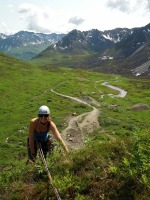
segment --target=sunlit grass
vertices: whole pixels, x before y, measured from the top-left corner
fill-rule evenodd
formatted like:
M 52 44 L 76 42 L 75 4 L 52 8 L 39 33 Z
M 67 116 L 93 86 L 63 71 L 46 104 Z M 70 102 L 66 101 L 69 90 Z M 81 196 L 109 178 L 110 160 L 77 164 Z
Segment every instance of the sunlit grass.
M 55 185 L 59 191 L 62 198 L 66 200 L 75 199 L 84 199 L 88 200 L 105 199 L 149 199 L 149 171 L 150 167 L 149 162 L 149 135 L 150 131 L 149 122 L 150 110 L 133 110 L 129 109 L 136 103 L 140 103 L 149 105 L 149 97 L 150 93 L 149 88 L 150 81 L 139 79 L 128 79 L 120 76 L 91 72 L 86 70 L 65 68 L 60 67 L 58 68 L 47 66 L 39 67 L 25 63 L 11 57 L 0 54 L 0 72 L 1 78 L 0 93 L 1 97 L 0 104 L 0 109 L 1 113 L 0 118 L 0 168 L 1 172 L 0 179 L 0 193 L 3 199 L 16 199 L 20 200 L 27 199 L 54 199 L 54 194 L 52 189 L 48 182 L 47 176 L 44 171 L 43 166 L 39 160 L 40 169 L 33 166 L 26 166 L 27 155 L 26 142 L 28 134 L 28 128 L 30 119 L 37 116 L 37 110 L 43 103 L 50 107 L 52 120 L 54 120 L 61 132 L 65 128 L 64 123 L 68 117 L 75 113 L 80 114 L 91 110 L 91 108 L 69 100 L 69 99 L 61 97 L 51 92 L 51 88 L 60 93 L 75 97 L 92 97 L 100 103 L 100 114 L 99 118 L 100 128 L 96 130 L 90 135 L 85 135 L 85 143 L 84 147 L 76 151 L 70 152 L 69 156 L 64 153 L 59 144 L 56 143 L 56 148 L 53 154 L 47 158 L 47 162 L 53 177 Z M 100 85 L 107 80 L 111 84 L 120 87 L 128 92 L 125 98 L 111 98 L 108 94 L 117 94 L 117 92 Z

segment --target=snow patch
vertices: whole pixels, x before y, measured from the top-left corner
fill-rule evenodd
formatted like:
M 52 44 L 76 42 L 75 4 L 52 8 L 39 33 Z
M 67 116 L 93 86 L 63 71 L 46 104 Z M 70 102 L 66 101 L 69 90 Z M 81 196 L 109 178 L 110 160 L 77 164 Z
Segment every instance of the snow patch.
M 113 38 L 108 34 L 107 35 L 103 35 L 104 38 L 114 42 L 115 43 L 119 42 L 121 39 L 118 37 L 116 40 Z
M 99 57 L 99 59 L 104 60 L 112 60 L 113 58 L 114 57 L 106 56 L 101 56 L 103 57 Z

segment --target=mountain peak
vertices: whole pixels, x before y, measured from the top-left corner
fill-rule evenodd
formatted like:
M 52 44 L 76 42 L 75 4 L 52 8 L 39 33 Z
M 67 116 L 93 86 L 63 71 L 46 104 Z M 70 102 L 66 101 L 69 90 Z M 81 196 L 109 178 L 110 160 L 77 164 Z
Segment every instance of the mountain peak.
M 54 34 L 56 33 L 49 34 L 37 33 L 25 31 L 19 31 L 13 35 L 7 36 L 3 34 L 0 34 L 0 51 L 11 55 L 15 57 L 27 60 L 31 59 L 37 55 L 39 53 L 45 49 L 49 46 L 56 43 L 57 42 L 65 35 L 63 34 Z

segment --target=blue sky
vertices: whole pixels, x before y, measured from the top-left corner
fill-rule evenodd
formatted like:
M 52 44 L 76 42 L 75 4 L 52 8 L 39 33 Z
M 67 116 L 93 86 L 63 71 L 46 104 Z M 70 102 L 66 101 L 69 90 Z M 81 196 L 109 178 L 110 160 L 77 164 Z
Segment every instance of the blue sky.
M 4 0 L 6 1 L 1 0 L 0 13 L 0 33 L 9 34 L 13 34 L 19 31 L 24 30 L 36 32 L 47 33 L 67 33 L 73 29 L 77 29 L 83 31 L 93 29 L 97 29 L 101 31 L 114 29 L 119 27 L 122 28 L 127 28 L 140 27 L 144 26 L 150 22 L 150 0 L 25 0 Z

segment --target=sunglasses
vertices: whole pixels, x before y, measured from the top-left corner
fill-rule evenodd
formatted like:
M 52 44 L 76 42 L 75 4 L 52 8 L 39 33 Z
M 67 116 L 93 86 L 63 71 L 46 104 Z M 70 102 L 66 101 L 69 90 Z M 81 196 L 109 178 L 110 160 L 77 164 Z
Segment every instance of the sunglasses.
M 38 114 L 38 117 L 42 118 L 42 117 L 46 118 L 50 115 L 48 114 Z

